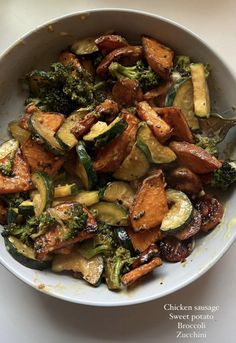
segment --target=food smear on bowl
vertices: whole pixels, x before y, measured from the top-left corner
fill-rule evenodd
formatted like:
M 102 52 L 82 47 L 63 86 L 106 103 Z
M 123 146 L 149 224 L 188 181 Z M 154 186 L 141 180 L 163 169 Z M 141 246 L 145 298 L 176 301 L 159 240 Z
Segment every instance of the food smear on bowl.
M 13 258 L 26 267 L 38 270 L 50 269 L 55 273 L 67 272 L 72 276 L 96 287 L 105 282 L 109 290 L 118 290 L 135 286 L 139 280 L 166 263 L 186 262 L 193 251 L 199 235 L 211 233 L 222 220 L 224 208 L 220 200 L 211 195 L 211 188 L 226 190 L 236 181 L 236 165 L 234 161 L 223 160 L 218 151 L 219 137 L 207 135 L 202 129 L 202 121 L 211 120 L 211 112 L 208 79 L 210 72 L 209 66 L 184 55 L 177 55 L 173 49 L 152 37 L 142 36 L 138 45 L 131 45 L 126 38 L 116 34 L 108 34 L 98 37 L 89 37 L 76 41 L 69 47 L 59 53 L 58 59 L 45 70 L 33 70 L 23 77 L 28 90 L 24 113 L 20 119 L 9 123 L 8 127 L 11 138 L 0 145 L 0 221 L 3 226 L 2 235 L 5 241 L 6 248 Z

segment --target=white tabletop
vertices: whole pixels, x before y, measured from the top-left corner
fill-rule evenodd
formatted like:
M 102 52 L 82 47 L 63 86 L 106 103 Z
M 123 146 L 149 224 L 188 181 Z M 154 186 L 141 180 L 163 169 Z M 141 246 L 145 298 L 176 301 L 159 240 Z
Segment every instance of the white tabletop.
M 168 318 L 169 312 L 164 310 L 164 304 L 203 305 L 212 305 L 219 306 L 219 310 L 214 313 L 214 318 L 205 320 L 206 328 L 200 331 L 206 333 L 206 338 L 181 338 L 185 343 L 194 340 L 210 343 L 217 343 L 221 342 L 234 343 L 236 335 L 235 317 L 236 313 L 235 292 L 236 277 L 235 268 L 236 253 L 234 244 L 226 255 L 206 274 L 194 283 L 175 293 L 159 300 L 144 304 L 121 308 L 95 308 L 63 302 L 36 291 L 21 282 L 0 266 L 0 343 L 37 343 L 41 342 L 50 343 L 81 342 L 85 343 L 112 342 L 141 342 L 150 343 L 155 342 L 170 343 L 182 340 L 177 335 L 176 321 Z M 235 19 L 236 5 L 235 0 L 162 0 L 144 1 L 140 0 L 100 1 L 84 1 L 72 0 L 0 0 L 0 52 L 6 49 L 11 43 L 22 35 L 36 26 L 58 16 L 80 10 L 102 7 L 115 7 L 140 9 L 161 15 L 177 21 L 186 26 L 203 38 L 226 60 L 236 73 L 236 47 L 235 43 L 236 31 Z M 199 314 L 210 313 L 201 310 Z M 194 330 L 182 330 L 187 333 Z M 180 311 L 175 313 L 184 313 Z

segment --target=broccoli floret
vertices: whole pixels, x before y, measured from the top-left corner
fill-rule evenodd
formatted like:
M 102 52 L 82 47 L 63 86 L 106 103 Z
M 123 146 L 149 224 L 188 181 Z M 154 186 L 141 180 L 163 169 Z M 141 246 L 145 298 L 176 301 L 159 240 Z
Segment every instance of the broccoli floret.
M 123 270 L 126 265 L 128 267 L 134 262 L 135 258 L 131 258 L 130 251 L 124 248 L 120 247 L 118 247 L 112 256 L 105 258 L 105 277 L 107 285 L 110 290 L 116 290 L 120 289 L 120 281 Z
M 225 161 L 222 165 L 218 170 L 214 172 L 213 178 L 211 184 L 213 186 L 220 189 L 225 190 L 233 183 L 236 181 L 236 162 L 233 161 L 229 162 Z
M 86 227 L 86 223 L 88 216 L 88 214 L 84 211 L 82 206 L 78 203 L 77 203 L 69 209 L 67 214 L 68 218 L 67 220 L 64 220 L 65 225 L 68 229 L 67 233 L 66 234 L 65 239 L 71 239 L 73 238 Z
M 174 72 L 178 72 L 181 76 L 181 77 L 185 76 L 189 76 L 190 74 L 190 65 L 191 61 L 189 56 L 179 55 L 180 56 L 176 56 L 175 58 L 173 70 Z
M 218 151 L 217 144 L 219 143 L 219 139 L 216 137 L 208 137 L 203 135 L 197 134 L 195 136 L 196 145 L 202 148 L 212 155 L 217 157 L 218 155 Z
M 124 66 L 116 62 L 112 62 L 109 67 L 109 70 L 112 76 L 118 79 L 118 80 L 126 78 L 136 80 L 138 81 L 140 86 L 143 91 L 146 91 L 157 86 L 158 85 L 160 81 L 160 77 L 149 67 L 151 66 L 146 66 L 141 60 L 137 62 L 135 66 L 127 67 Z

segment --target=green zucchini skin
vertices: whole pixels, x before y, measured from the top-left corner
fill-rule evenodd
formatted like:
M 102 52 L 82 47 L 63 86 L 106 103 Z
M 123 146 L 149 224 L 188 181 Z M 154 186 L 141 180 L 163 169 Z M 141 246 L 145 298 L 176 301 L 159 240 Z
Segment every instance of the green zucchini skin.
M 73 184 L 67 184 L 62 186 L 58 186 L 54 188 L 54 198 L 59 198 L 69 196 L 76 195 L 79 191 L 78 187 L 76 183 L 71 183 Z
M 121 181 L 113 181 L 115 182 L 110 182 L 103 188 L 99 191 L 99 196 L 101 200 L 104 200 L 110 202 L 115 202 L 117 201 L 123 205 L 128 208 L 131 206 L 134 199 L 135 194 L 133 190 L 129 184 L 125 182 Z
M 34 206 L 33 202 L 32 202 L 28 200 L 27 200 L 25 201 L 24 201 L 20 204 L 18 208 L 19 214 L 20 214 L 27 217 L 29 216 L 33 216 L 35 214 L 34 210 Z
M 193 206 L 190 200 L 185 193 L 172 189 L 168 189 L 166 192 L 167 200 L 169 204 L 172 204 L 172 206 L 164 217 L 160 229 L 161 231 L 168 234 L 172 234 L 178 232 L 189 224 L 192 218 L 193 212 L 194 211 Z
M 51 267 L 51 260 L 40 261 L 35 259 L 34 254 L 34 250 L 31 248 L 26 246 L 18 239 L 15 237 L 11 236 L 9 237 L 5 237 L 4 240 L 6 248 L 10 255 L 18 262 L 26 267 L 31 269 L 42 270 L 47 269 Z M 18 248 L 16 246 L 17 244 Z
M 167 93 L 165 101 L 165 106 L 167 107 L 171 107 L 173 105 L 176 95 L 177 92 L 180 86 L 184 84 L 189 78 L 185 77 L 180 79 L 174 83 Z
M 33 173 L 32 178 L 32 182 L 39 192 L 40 196 L 40 203 L 35 206 L 35 212 L 36 216 L 38 216 L 44 211 L 48 208 L 51 207 L 53 201 L 54 195 L 54 187 L 53 182 L 49 175 L 47 173 L 40 171 Z
M 81 180 L 84 186 L 87 190 L 91 190 L 94 189 L 97 183 L 97 175 L 93 167 L 92 161 L 86 150 L 84 145 L 83 142 L 79 142 L 76 147 L 76 151 L 79 159 L 77 167 L 80 167 L 76 169 L 76 173 L 77 175 Z
M 128 213 L 125 207 L 117 203 L 105 202 L 100 202 L 90 207 L 90 210 L 94 213 L 96 218 L 100 221 L 113 226 L 127 226 L 128 224 Z

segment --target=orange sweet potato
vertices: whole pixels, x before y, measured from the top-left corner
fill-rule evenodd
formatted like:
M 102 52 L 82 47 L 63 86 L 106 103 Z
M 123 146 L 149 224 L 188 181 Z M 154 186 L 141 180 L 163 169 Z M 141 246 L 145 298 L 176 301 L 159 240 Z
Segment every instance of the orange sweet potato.
M 170 143 L 170 147 L 175 153 L 177 155 L 177 159 L 180 165 L 187 167 L 195 173 L 200 174 L 206 174 L 214 171 L 221 167 L 222 163 L 213 156 L 203 149 L 193 144 L 186 142 L 177 142 L 175 141 Z
M 114 100 L 122 106 L 131 106 L 135 105 L 136 102 L 142 101 L 143 97 L 143 94 L 138 82 L 139 81 L 127 79 L 122 79 L 124 80 L 118 80 L 115 84 L 112 89 L 112 96 Z
M 61 114 L 56 112 L 41 112 L 34 107 L 32 107 L 36 109 L 31 111 L 26 111 L 26 112 L 21 118 L 19 122 L 19 126 L 24 129 L 27 130 L 28 130 L 28 123 L 29 119 L 34 112 L 40 112 L 40 120 L 42 124 L 42 125 L 55 132 L 57 131 L 64 121 L 65 117 Z
M 168 210 L 168 206 L 164 188 L 165 186 L 163 174 L 161 170 L 154 175 L 150 176 L 144 180 L 139 190 L 136 194 L 135 198 L 132 205 L 130 209 L 130 219 L 133 229 L 137 232 L 141 230 L 149 230 L 154 228 L 161 224 L 164 216 Z
M 126 228 L 129 237 L 135 250 L 137 250 L 141 252 L 145 251 L 150 245 L 162 239 L 163 237 L 163 233 L 161 232 L 159 227 L 154 228 L 150 230 L 148 230 L 136 232 L 131 228 Z
M 180 109 L 176 107 L 166 107 L 160 108 L 156 107 L 155 110 L 158 115 L 159 116 L 164 119 L 164 121 L 168 123 L 173 129 L 173 136 L 175 136 L 178 140 L 185 141 L 191 143 L 193 142 L 193 136 L 184 115 Z
M 137 108 L 137 113 L 140 118 L 144 121 L 146 121 L 148 125 L 151 129 L 158 140 L 162 143 L 166 141 L 171 135 L 173 130 L 168 123 L 166 123 L 163 119 L 159 117 L 152 107 L 145 101 L 143 101 L 138 103 Z
M 173 64 L 174 52 L 169 48 L 163 45 L 153 38 L 147 37 L 143 36 L 145 37 L 142 37 L 142 42 L 146 59 L 151 68 L 164 79 L 168 79 L 169 77 L 169 72 Z

